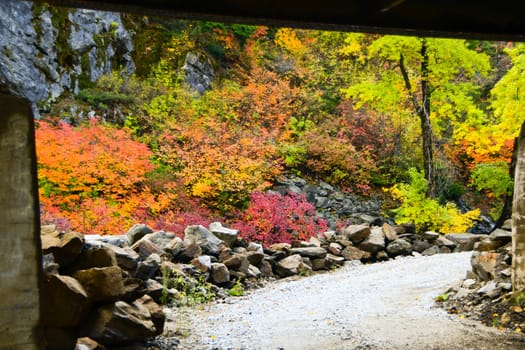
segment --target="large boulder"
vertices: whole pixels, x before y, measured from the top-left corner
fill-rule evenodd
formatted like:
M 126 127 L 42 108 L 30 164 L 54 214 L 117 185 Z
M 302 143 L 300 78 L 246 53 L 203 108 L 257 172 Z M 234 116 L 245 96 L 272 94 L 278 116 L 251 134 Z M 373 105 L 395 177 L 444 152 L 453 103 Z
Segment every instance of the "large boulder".
M 137 300 L 137 304 L 146 307 L 150 313 L 152 322 L 155 325 L 156 333 L 155 335 L 159 335 L 163 333 L 166 316 L 163 311 L 161 307 L 148 295 L 144 295 L 144 296 Z
M 396 239 L 388 244 L 386 250 L 390 257 L 394 257 L 400 255 L 410 255 L 412 252 L 412 246 L 409 242 L 404 239 Z
M 388 241 L 393 241 L 399 238 L 397 232 L 396 228 L 386 223 L 385 222 L 382 226 L 382 229 L 385 236 Z
M 146 238 L 151 242 L 157 246 L 160 250 L 164 250 L 165 248 L 176 236 L 174 233 L 170 232 L 160 231 L 156 231 L 158 232 L 151 233 L 144 236 L 144 238 Z
M 300 247 L 296 248 L 293 248 L 290 250 L 290 254 L 298 254 L 304 257 L 314 258 L 325 258 L 327 253 L 327 252 L 324 248 L 318 247 Z
M 497 268 L 499 254 L 495 252 L 483 251 L 484 252 L 474 251 L 471 257 L 471 262 L 472 270 L 477 277 L 481 281 L 489 281 L 494 279 L 496 274 L 496 266 Z
M 137 266 L 138 260 L 140 258 L 139 254 L 129 247 L 123 248 L 109 244 L 104 245 L 113 251 L 115 255 L 117 264 L 120 267 L 124 270 L 131 271 L 135 270 Z
M 342 252 L 342 256 L 343 256 L 345 260 L 350 260 L 348 261 L 355 260 L 360 260 L 364 258 L 368 258 L 371 254 L 367 252 L 365 252 L 356 247 L 352 246 L 347 246 Z
M 230 281 L 230 273 L 228 269 L 225 264 L 221 263 L 212 263 L 211 274 L 211 281 L 216 284 L 223 284 Z
M 44 279 L 42 293 L 42 321 L 44 325 L 59 328 L 70 328 L 78 326 L 81 321 L 86 317 L 90 309 L 91 304 L 88 298 L 88 294 L 80 282 L 74 278 L 69 276 L 53 275 L 46 275 Z
M 357 244 L 361 242 L 367 238 L 370 235 L 371 231 L 369 226 L 367 225 L 351 225 L 342 230 L 342 234 L 355 244 Z
M 221 250 L 222 241 L 214 235 L 207 229 L 201 225 L 190 225 L 184 230 L 185 235 L 184 240 L 195 243 L 201 248 L 204 254 L 218 256 Z
M 117 300 L 125 294 L 124 279 L 122 275 L 122 270 L 117 266 L 112 266 L 110 267 L 86 269 L 75 272 L 74 276 L 82 285 L 85 289 L 90 299 L 97 301 L 112 301 Z
M 295 254 L 287 257 L 283 259 L 277 263 L 275 272 L 281 277 L 286 277 L 299 274 L 305 273 L 309 273 L 311 269 L 308 265 L 304 263 L 303 259 L 300 254 Z
M 209 231 L 214 235 L 221 240 L 230 248 L 237 239 L 238 234 L 238 230 L 227 228 L 223 226 L 220 222 L 212 222 L 209 226 Z
M 107 247 L 96 244 L 86 243 L 84 249 L 75 261 L 75 262 L 68 267 L 68 272 L 74 273 L 74 271 L 87 269 L 96 267 L 100 267 L 117 266 L 117 261 L 115 253 L 112 249 Z
M 461 234 L 448 234 L 447 237 L 450 240 L 456 243 L 457 245 L 455 249 L 456 252 L 471 251 L 473 250 L 474 244 L 487 236 L 482 234 L 459 233 Z
M 134 276 L 143 280 L 146 280 L 152 278 L 156 275 L 160 268 L 162 261 L 161 257 L 155 253 L 147 257 L 144 261 L 140 261 L 135 272 Z
M 56 262 L 62 267 L 64 267 L 72 263 L 81 253 L 84 245 L 84 239 L 81 233 L 69 231 L 71 232 L 61 233 L 57 235 L 54 234 L 42 235 L 42 248 L 43 254 L 47 254 L 52 253 Z
M 151 228 L 144 224 L 135 224 L 126 234 L 127 237 L 130 245 L 134 244 L 145 236 L 145 235 L 153 233 L 153 231 Z
M 364 251 L 371 253 L 375 253 L 381 250 L 384 250 L 385 246 L 385 237 L 383 231 L 381 227 L 378 227 L 371 230 L 370 235 L 363 241 L 358 245 L 358 248 Z
M 103 345 L 108 346 L 121 346 L 143 341 L 156 335 L 157 330 L 152 320 L 151 315 L 147 307 L 137 302 L 129 304 L 123 301 L 117 301 L 99 308 L 86 326 L 82 333 Z
M 158 254 L 160 257 L 163 253 L 163 251 L 157 245 L 150 241 L 147 237 L 143 237 L 132 245 L 131 248 L 132 249 L 139 254 L 140 259 L 145 259 L 152 254 Z

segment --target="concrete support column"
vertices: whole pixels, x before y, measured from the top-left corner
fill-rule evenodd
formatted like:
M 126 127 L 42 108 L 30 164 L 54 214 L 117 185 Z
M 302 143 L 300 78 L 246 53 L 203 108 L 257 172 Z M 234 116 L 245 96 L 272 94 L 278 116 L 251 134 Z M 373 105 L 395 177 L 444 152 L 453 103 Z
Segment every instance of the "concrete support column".
M 513 199 L 512 220 L 512 250 L 513 254 L 512 261 L 512 274 L 513 292 L 525 291 L 525 123 L 522 125 L 517 145 L 518 149 L 515 172 L 514 195 Z
M 38 326 L 40 317 L 41 253 L 41 245 L 39 231 L 39 216 L 33 117 L 29 103 L 11 96 L 0 95 L 0 350 L 25 350 L 40 349 L 39 343 Z

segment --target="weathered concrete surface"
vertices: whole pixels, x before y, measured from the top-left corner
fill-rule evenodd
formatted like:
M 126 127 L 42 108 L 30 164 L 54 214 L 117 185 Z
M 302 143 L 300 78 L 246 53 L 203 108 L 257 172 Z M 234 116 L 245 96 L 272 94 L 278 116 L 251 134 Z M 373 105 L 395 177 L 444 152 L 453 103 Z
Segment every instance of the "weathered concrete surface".
M 37 342 L 39 338 L 37 333 L 40 307 L 40 263 L 41 259 L 39 234 L 38 205 L 36 173 L 36 161 L 34 145 L 34 128 L 30 105 L 24 101 L 10 96 L 0 95 L 0 259 L 0 349 L 19 350 L 39 349 Z
M 512 248 L 513 252 L 512 267 L 513 292 L 525 291 L 525 122 L 521 128 L 518 144 L 517 160 L 516 164 L 512 216 Z

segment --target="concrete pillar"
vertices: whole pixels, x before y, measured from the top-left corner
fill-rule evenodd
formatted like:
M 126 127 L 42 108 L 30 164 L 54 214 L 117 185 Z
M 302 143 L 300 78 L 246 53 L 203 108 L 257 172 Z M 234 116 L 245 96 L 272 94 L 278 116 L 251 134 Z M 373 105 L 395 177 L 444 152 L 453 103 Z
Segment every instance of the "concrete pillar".
M 513 199 L 512 220 L 512 250 L 513 254 L 512 263 L 512 272 L 513 292 L 525 291 L 525 122 L 521 128 L 518 143 L 518 148 L 515 172 L 514 195 Z
M 0 95 L 0 350 L 25 350 L 40 349 L 39 342 L 38 325 L 40 317 L 41 254 L 39 228 L 39 216 L 33 117 L 29 103 L 11 96 Z

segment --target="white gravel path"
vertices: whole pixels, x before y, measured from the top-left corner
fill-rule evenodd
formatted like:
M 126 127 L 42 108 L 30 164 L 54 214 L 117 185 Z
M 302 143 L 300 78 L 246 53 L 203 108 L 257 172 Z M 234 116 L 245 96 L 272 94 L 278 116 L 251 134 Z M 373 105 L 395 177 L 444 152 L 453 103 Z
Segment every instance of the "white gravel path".
M 433 306 L 435 297 L 443 292 L 449 285 L 462 279 L 470 267 L 470 253 L 436 255 L 429 257 L 408 257 L 377 264 L 347 266 L 337 271 L 317 275 L 305 278 L 278 281 L 239 298 L 230 298 L 224 303 L 214 303 L 201 310 L 186 310 L 183 316 L 176 310 L 168 317 L 174 320 L 167 327 L 190 327 L 190 335 L 181 341 L 179 349 L 284 349 L 288 350 L 299 349 L 462 349 L 525 349 L 525 343 L 515 340 L 515 336 L 500 332 L 461 319 Z

